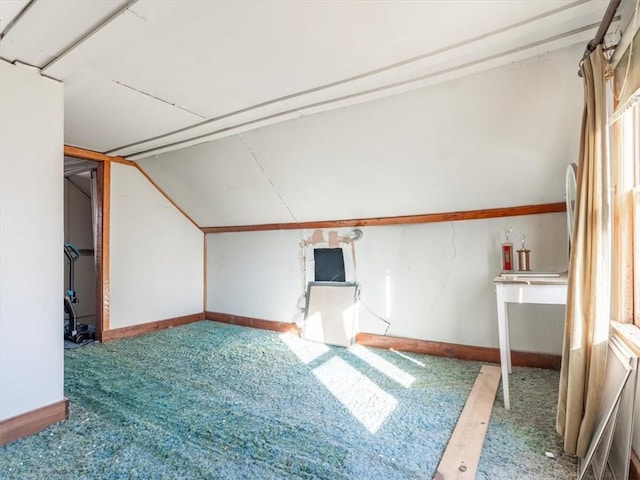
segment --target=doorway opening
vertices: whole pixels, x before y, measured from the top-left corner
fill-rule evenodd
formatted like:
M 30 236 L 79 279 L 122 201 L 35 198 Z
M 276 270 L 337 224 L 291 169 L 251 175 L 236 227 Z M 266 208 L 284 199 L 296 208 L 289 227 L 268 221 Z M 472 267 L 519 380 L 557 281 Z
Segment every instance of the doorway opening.
M 104 302 L 102 272 L 102 232 L 104 169 L 101 163 L 93 161 L 64 156 L 64 239 L 65 249 L 59 253 L 65 256 L 64 265 L 64 322 L 61 326 L 69 338 L 67 327 L 72 320 L 94 335 L 88 335 L 82 340 L 83 334 L 74 342 L 65 339 L 65 348 L 71 348 L 88 343 L 87 338 L 102 339 Z M 69 296 L 74 297 L 70 306 Z

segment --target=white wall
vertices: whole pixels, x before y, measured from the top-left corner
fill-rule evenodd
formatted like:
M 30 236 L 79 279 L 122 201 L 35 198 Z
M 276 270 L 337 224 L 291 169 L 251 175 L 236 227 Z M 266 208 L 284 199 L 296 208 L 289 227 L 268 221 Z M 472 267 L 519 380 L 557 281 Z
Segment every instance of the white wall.
M 349 244 L 345 249 L 347 280 L 360 282 L 362 300 L 367 307 L 360 308 L 360 331 L 382 334 L 387 326 L 366 309 L 390 321 L 389 335 L 471 345 L 498 347 L 498 339 L 495 294 L 492 280 L 500 268 L 500 226 L 508 222 L 517 231 L 528 231 L 527 245 L 531 250 L 532 267 L 539 269 L 565 269 L 567 252 L 564 242 L 566 231 L 564 214 L 546 214 L 509 218 L 417 225 L 363 228 L 364 237 L 355 243 L 356 268 L 354 273 Z M 300 321 L 302 312 L 298 307 L 305 279 L 300 241 L 309 238 L 313 232 L 287 231 L 207 234 L 207 310 L 284 322 Z M 563 306 L 513 306 L 511 321 L 512 349 L 560 354 L 562 341 Z M 312 246 L 306 248 L 306 258 L 312 257 Z M 307 262 L 307 276 L 313 272 L 313 265 Z M 338 235 L 346 235 L 350 229 L 339 229 Z M 324 239 L 328 238 L 330 230 L 324 230 Z
M 134 325 L 203 312 L 203 234 L 172 205 L 136 168 L 114 163 L 112 167 L 111 190 L 110 283 L 110 329 Z
M 207 235 L 207 310 L 212 311 L 285 322 L 292 322 L 299 311 L 297 307 L 298 298 L 302 293 L 303 277 L 298 246 L 300 239 L 299 231 L 271 231 L 266 232 L 231 233 Z
M 0 338 L 0 421 L 63 400 L 63 394 L 63 236 L 63 89 L 60 83 L 41 77 L 36 70 L 19 67 L 0 61 Z
M 81 250 L 93 250 L 93 231 L 91 198 L 73 183 L 73 176 L 71 180 L 65 178 L 64 185 L 64 219 L 65 229 L 64 242 L 72 244 Z M 74 285 L 78 300 L 74 307 L 80 323 L 95 325 L 96 307 L 95 259 L 94 255 L 84 254 L 75 262 L 74 279 Z M 65 258 L 65 267 L 64 292 L 68 291 L 69 263 Z
M 204 225 L 231 225 L 244 222 L 263 223 L 293 220 L 285 208 L 269 208 L 278 193 L 299 221 L 454 211 L 564 201 L 564 169 L 577 159 L 582 90 L 574 65 L 582 50 L 580 45 L 516 64 L 394 97 L 270 126 L 234 137 L 158 157 L 145 164 L 165 188 Z M 533 269 L 567 269 L 566 225 L 564 213 L 496 219 L 421 225 L 366 228 L 364 238 L 356 244 L 357 279 L 362 285 L 362 300 L 377 314 L 387 318 L 386 276 L 390 278 L 389 335 L 482 346 L 498 347 L 495 295 L 492 280 L 500 268 L 501 225 L 512 225 L 515 232 L 527 231 Z M 300 231 L 208 234 L 208 310 L 287 322 L 297 318 L 302 275 L 299 258 Z M 563 306 L 511 306 L 513 349 L 560 354 L 563 334 Z M 260 172 L 247 176 L 236 175 L 240 164 L 249 171 L 251 165 L 264 169 L 263 181 L 274 184 L 270 197 L 263 196 L 264 184 L 254 183 Z M 362 307 L 361 331 L 383 333 L 385 325 Z M 213 178 L 218 188 L 205 193 L 200 184 Z M 198 168 L 201 176 L 186 178 Z

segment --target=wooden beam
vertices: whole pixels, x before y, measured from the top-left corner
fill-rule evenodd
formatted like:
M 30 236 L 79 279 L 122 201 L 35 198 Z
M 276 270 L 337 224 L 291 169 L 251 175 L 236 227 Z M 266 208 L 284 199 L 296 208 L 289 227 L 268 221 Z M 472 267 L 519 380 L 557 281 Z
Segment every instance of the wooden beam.
M 137 163 L 120 157 L 107 155 L 102 153 L 66 145 L 64 147 L 64 155 L 70 157 L 94 161 L 104 163 L 112 162 L 134 167 L 138 169 L 153 186 L 179 211 L 196 227 L 200 228 L 192 218 L 180 207 L 166 193 Z
M 254 231 L 289 230 L 352 227 L 381 226 L 430 223 L 470 220 L 562 212 L 566 210 L 566 202 L 560 202 L 532 205 L 463 211 L 398 216 L 300 222 L 247 225 L 207 227 L 199 227 L 195 221 L 166 194 L 137 163 L 117 156 L 110 156 L 102 153 L 67 145 L 64 145 L 64 152 L 65 156 L 101 162 L 114 162 L 135 167 L 192 223 L 206 233 L 246 232 Z
M 65 398 L 58 402 L 0 421 L 0 446 L 4 445 L 17 439 L 31 435 L 53 424 L 63 421 L 68 418 L 68 399 Z
M 170 197 L 146 172 L 145 170 L 136 163 L 134 165 L 143 176 L 155 187 L 157 191 L 167 199 L 179 212 L 197 228 L 200 229 L 197 223 Z
M 111 162 L 103 162 L 98 165 L 98 196 L 100 204 L 97 222 L 98 228 L 97 234 L 98 236 L 96 256 L 96 305 L 97 309 L 96 324 L 96 336 L 98 341 L 102 341 L 103 332 L 109 330 L 110 326 L 110 211 L 111 179 Z
M 478 465 L 484 441 L 495 399 L 501 374 L 499 367 L 483 365 L 468 398 L 436 471 L 433 480 L 475 480 Z
M 130 166 L 136 166 L 136 163 L 118 156 L 111 156 L 98 152 L 68 145 L 64 145 L 64 156 L 99 162 L 114 162 Z
M 566 210 L 565 202 L 487 209 L 439 213 L 388 217 L 366 218 L 342 220 L 335 220 L 248 225 L 208 227 L 202 227 L 202 231 L 207 234 L 212 233 L 243 232 L 279 230 L 317 229 L 328 228 L 355 227 L 401 225 L 484 219 L 537 214 L 541 214 L 562 212 Z
M 207 256 L 207 236 L 203 234 L 203 293 L 203 311 L 207 312 L 207 261 L 208 263 Z
M 500 363 L 500 353 L 498 348 L 463 345 L 397 337 L 378 335 L 367 333 L 358 333 L 356 337 L 356 343 L 375 348 L 391 349 L 399 351 L 476 361 L 488 363 Z M 512 365 L 519 366 L 560 370 L 562 356 L 531 352 L 512 351 Z

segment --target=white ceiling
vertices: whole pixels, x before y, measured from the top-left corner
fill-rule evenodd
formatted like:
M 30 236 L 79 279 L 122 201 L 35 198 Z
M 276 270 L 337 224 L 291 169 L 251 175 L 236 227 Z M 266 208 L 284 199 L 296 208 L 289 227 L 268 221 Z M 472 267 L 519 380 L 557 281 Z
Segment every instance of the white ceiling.
M 410 92 L 273 125 L 191 147 L 139 160 L 138 165 L 200 226 L 230 226 L 396 216 L 552 203 L 563 199 L 565 166 L 577 158 L 583 101 L 582 80 L 576 73 L 575 63 L 584 50 L 584 45 L 574 45 L 548 54 Z
M 41 68 L 44 75 L 65 82 L 65 144 L 137 159 L 290 119 L 398 93 L 482 71 L 592 39 L 607 6 L 607 0 L 415 1 L 308 1 L 98 0 L 79 2 L 72 0 L 0 0 L 0 58 L 12 62 L 20 62 Z

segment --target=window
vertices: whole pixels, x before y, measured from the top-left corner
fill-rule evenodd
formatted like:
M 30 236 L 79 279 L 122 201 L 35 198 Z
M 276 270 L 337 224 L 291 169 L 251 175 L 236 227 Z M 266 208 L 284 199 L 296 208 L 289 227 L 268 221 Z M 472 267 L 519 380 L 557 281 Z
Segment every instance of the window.
M 614 178 L 614 318 L 624 323 L 634 323 L 640 327 L 640 103 L 636 102 L 634 106 L 627 109 L 614 126 L 613 134 L 614 156 L 613 174 Z

